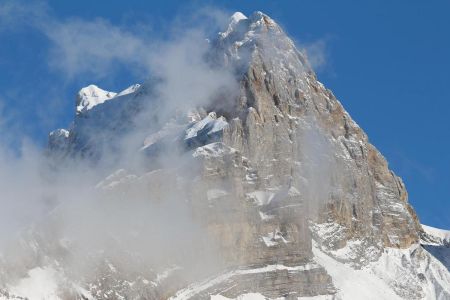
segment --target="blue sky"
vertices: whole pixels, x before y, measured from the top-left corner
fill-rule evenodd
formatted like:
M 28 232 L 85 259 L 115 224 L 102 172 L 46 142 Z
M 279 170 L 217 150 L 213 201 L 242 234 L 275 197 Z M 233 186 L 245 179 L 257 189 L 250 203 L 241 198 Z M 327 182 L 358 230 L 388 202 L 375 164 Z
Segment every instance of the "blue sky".
M 138 66 L 139 62 L 112 52 L 106 59 L 93 51 L 86 55 L 82 52 L 97 42 L 96 36 L 66 39 L 65 33 L 72 37 L 80 32 L 97 34 L 114 32 L 140 51 L 147 46 L 152 47 L 152 39 L 161 39 L 173 29 L 173 23 L 200 10 L 242 11 L 245 15 L 259 9 L 274 18 L 300 46 L 309 49 L 315 60 L 319 79 L 334 93 L 351 115 L 367 133 L 371 141 L 388 160 L 392 169 L 404 179 L 413 205 L 423 223 L 450 229 L 450 119 L 448 115 L 450 108 L 450 1 L 204 1 L 88 1 L 60 1 L 36 2 L 15 2 L 13 10 L 10 2 L 0 1 L 0 142 L 15 147 L 26 137 L 41 146 L 45 145 L 47 133 L 56 127 L 67 127 L 74 115 L 74 95 L 81 87 L 94 83 L 105 89 L 117 91 L 144 79 L 147 75 Z

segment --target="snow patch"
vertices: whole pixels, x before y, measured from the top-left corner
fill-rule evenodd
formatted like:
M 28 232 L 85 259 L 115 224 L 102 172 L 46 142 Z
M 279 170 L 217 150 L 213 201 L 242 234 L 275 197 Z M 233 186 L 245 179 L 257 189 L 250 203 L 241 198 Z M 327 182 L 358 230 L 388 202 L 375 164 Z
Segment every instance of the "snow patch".
M 157 285 L 159 284 L 166 279 L 174 272 L 180 269 L 180 267 L 176 266 L 174 266 L 165 270 L 161 273 L 158 273 L 157 275 L 154 283 Z M 145 281 L 149 282 L 146 280 L 145 280 Z M 144 280 L 143 282 L 145 283 Z
M 235 12 L 230 18 L 230 22 L 226 31 L 224 32 L 219 33 L 222 38 L 225 38 L 234 31 L 237 25 L 241 20 L 245 20 L 248 19 L 243 13 L 239 12 Z
M 13 294 L 31 299 L 41 299 L 52 300 L 61 299 L 58 295 L 58 284 L 60 276 L 53 268 L 49 267 L 42 268 L 39 267 L 32 269 L 28 272 L 28 276 L 22 279 L 14 286 L 10 287 L 9 291 Z
M 145 137 L 143 144 L 143 147 L 139 150 L 143 151 L 142 150 L 148 149 L 153 145 L 166 141 L 168 141 L 175 142 L 178 137 L 181 132 L 182 134 L 184 127 L 185 129 L 185 125 L 175 124 L 177 123 L 172 122 L 168 122 L 160 130 L 149 135 Z
M 292 267 L 281 265 L 268 265 L 264 267 L 252 269 L 240 269 L 224 273 L 218 276 L 209 278 L 201 282 L 195 283 L 180 291 L 176 293 L 177 294 L 169 299 L 173 300 L 178 300 L 189 299 L 208 289 L 237 275 L 241 275 L 256 274 L 270 272 L 280 271 L 284 270 L 294 272 L 300 272 L 320 268 L 319 264 L 313 263 L 308 263 L 308 264 Z
M 135 85 L 132 85 L 124 90 L 120 92 L 116 95 L 117 97 L 133 93 L 137 91 L 140 87 L 142 85 L 138 84 L 133 84 Z
M 351 264 L 336 259 L 319 249 L 318 245 L 314 240 L 313 245 L 313 253 L 316 261 L 326 269 L 327 273 L 331 276 L 338 291 L 337 296 L 344 299 L 448 299 L 450 295 L 450 274 L 444 265 L 418 244 L 414 245 L 407 249 L 385 248 L 378 260 L 370 262 L 359 269 L 353 268 Z M 351 244 L 339 250 L 343 256 L 352 256 L 353 248 Z
M 264 300 L 268 299 L 261 294 L 259 293 L 247 293 L 241 295 L 236 298 L 228 298 L 221 295 L 215 295 L 211 296 L 210 300 Z
M 79 114 L 87 111 L 100 104 L 117 97 L 133 93 L 137 91 L 141 86 L 138 84 L 133 85 L 118 93 L 113 92 L 104 90 L 95 85 L 92 84 L 83 88 L 77 93 L 76 102 L 76 113 Z
M 240 295 L 236 298 L 231 298 L 225 297 L 221 295 L 212 295 L 210 299 L 213 300 L 286 300 L 286 298 L 285 297 L 273 299 L 274 298 L 268 298 L 259 293 L 248 293 Z M 296 299 L 301 300 L 335 300 L 335 297 L 332 295 L 317 295 L 319 296 L 305 297 L 299 297 Z
M 345 264 L 335 260 L 321 251 L 317 247 L 313 247 L 313 251 L 316 261 L 325 268 L 327 272 L 333 279 L 334 284 L 338 290 L 338 295 L 343 299 L 363 299 L 367 300 L 390 299 L 402 299 L 391 289 L 389 285 L 379 278 L 369 270 L 356 270 Z
M 319 241 L 321 246 L 325 246 L 327 248 L 333 248 L 335 242 L 345 239 L 347 229 L 343 226 L 339 224 L 332 222 L 325 223 L 319 223 L 321 224 L 311 223 L 310 226 L 311 230 L 315 238 Z
M 286 244 L 289 242 L 282 236 L 282 234 L 279 230 L 275 230 L 275 231 L 269 233 L 265 236 L 260 237 L 267 247 L 271 247 L 276 246 L 281 242 L 282 242 Z
M 450 244 L 450 230 L 444 230 L 440 229 L 425 225 L 422 224 L 422 227 L 426 233 L 441 240 L 443 245 L 445 243 L 446 243 Z
M 302 194 L 293 186 L 291 186 L 288 191 L 288 196 L 292 197 L 299 196 Z
M 235 23 L 239 22 L 241 20 L 247 19 L 247 18 L 243 13 L 239 12 L 235 12 L 231 17 L 231 21 Z
M 200 147 L 199 147 L 194 151 L 193 156 L 194 157 L 221 157 L 227 154 L 229 154 L 237 152 L 237 150 L 231 147 L 227 146 L 221 142 L 216 142 Z
M 76 113 L 78 114 L 86 111 L 91 109 L 97 105 L 102 103 L 115 97 L 117 94 L 113 92 L 103 90 L 95 85 L 90 85 L 83 88 L 78 92 L 77 96 L 77 100 Z
M 50 138 L 60 138 L 64 139 L 69 137 L 69 131 L 65 129 L 58 129 L 53 131 L 49 133 Z
M 224 197 L 228 195 L 228 192 L 224 190 L 220 189 L 211 189 L 207 191 L 207 197 L 209 201 L 217 199 Z
M 275 193 L 266 191 L 258 191 L 260 190 L 252 192 L 246 194 L 247 199 L 250 200 L 256 204 L 256 205 L 261 206 L 269 204 L 273 199 L 275 197 Z
M 111 189 L 120 184 L 126 183 L 127 182 L 131 182 L 135 181 L 138 177 L 136 175 L 132 174 L 128 174 L 126 170 L 122 169 L 119 169 L 98 183 L 95 187 L 98 189 L 105 189 L 103 190 Z
M 274 215 L 269 215 L 261 211 L 259 211 L 259 214 L 261 218 L 261 220 L 270 220 L 274 218 Z
M 211 112 L 208 116 L 197 122 L 191 124 L 186 130 L 184 139 L 188 144 L 192 143 L 203 144 L 208 144 L 208 140 L 209 141 L 217 136 L 219 136 L 228 125 L 228 123 L 223 116 L 217 118 L 216 112 Z

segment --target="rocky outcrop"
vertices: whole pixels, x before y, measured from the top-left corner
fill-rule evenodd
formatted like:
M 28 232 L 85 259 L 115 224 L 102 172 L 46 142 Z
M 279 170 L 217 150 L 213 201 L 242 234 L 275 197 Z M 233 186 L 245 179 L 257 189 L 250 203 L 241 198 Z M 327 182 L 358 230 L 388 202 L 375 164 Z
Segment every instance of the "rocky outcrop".
M 236 29 L 220 37 L 217 43 L 226 53 L 224 64 L 242 67 L 240 57 L 250 56 L 250 61 L 241 80 L 241 92 L 228 128 L 224 132 L 224 143 L 238 150 L 248 157 L 258 179 L 256 183 L 267 191 L 272 189 L 293 188 L 299 191 L 297 203 L 302 202 L 309 215 L 318 223 L 333 222 L 342 225 L 345 229 L 336 247 L 342 247 L 350 239 L 366 239 L 374 246 L 406 248 L 417 242 L 419 225 L 416 216 L 407 202 L 407 193 L 403 183 L 388 167 L 386 160 L 369 142 L 366 135 L 350 117 L 336 98 L 316 78 L 304 57 L 276 23 L 264 14 L 255 13 L 248 19 L 242 19 L 235 25 Z M 312 211 L 317 209 L 317 215 Z

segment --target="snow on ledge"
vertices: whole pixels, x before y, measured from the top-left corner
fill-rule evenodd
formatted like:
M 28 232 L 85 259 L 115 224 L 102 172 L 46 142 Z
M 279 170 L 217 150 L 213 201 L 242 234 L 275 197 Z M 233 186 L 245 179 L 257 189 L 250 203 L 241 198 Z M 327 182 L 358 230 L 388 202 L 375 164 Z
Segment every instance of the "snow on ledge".
M 442 240 L 443 241 L 449 241 L 450 243 L 450 230 L 445 230 L 436 228 L 422 224 L 422 227 L 426 233 L 430 235 L 438 238 Z
M 201 282 L 195 283 L 182 290 L 178 291 L 175 296 L 168 299 L 170 300 L 175 300 L 192 299 L 196 295 L 214 286 L 231 278 L 236 275 L 243 275 L 263 273 L 269 272 L 273 272 L 285 270 L 293 272 L 301 272 L 321 268 L 318 264 L 314 263 L 307 263 L 309 264 L 292 267 L 281 265 L 268 265 L 264 267 L 252 269 L 240 269 L 224 273 L 220 275 L 215 277 L 209 278 Z
M 247 18 L 243 13 L 239 12 L 235 12 L 231 17 L 232 22 L 235 22 L 236 23 L 240 21 L 241 20 L 247 19 Z
M 43 299 L 52 300 L 61 299 L 58 295 L 58 291 L 59 279 L 60 275 L 51 267 L 47 267 L 43 268 L 39 267 L 32 269 L 28 272 L 28 276 L 22 279 L 14 286 L 10 288 L 11 293 L 16 295 L 30 299 Z
M 194 156 L 192 157 L 220 157 L 229 154 L 235 153 L 238 151 L 237 150 L 231 147 L 227 146 L 221 142 L 214 142 L 216 143 L 211 143 L 197 148 L 192 155 Z

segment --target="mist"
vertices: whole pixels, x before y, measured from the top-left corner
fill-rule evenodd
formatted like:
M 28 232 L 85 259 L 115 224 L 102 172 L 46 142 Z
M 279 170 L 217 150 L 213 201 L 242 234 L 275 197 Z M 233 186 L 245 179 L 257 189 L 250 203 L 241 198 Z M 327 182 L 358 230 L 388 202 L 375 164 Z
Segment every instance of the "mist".
M 177 128 L 188 125 L 191 120 L 181 112 L 192 111 L 199 117 L 206 112 L 195 112 L 198 108 L 206 106 L 224 91 L 238 91 L 238 84 L 230 70 L 214 67 L 204 59 L 210 45 L 206 37 L 222 26 L 224 13 L 217 10 L 204 11 L 207 17 L 204 22 L 198 22 L 199 14 L 173 22 L 169 37 L 161 38 L 146 30 L 144 35 L 115 26 L 105 20 L 97 19 L 93 21 L 79 20 L 60 21 L 54 18 L 45 6 L 25 7 L 10 2 L 1 7 L 1 15 L 18 14 L 30 20 L 26 26 L 32 25 L 48 37 L 51 44 L 49 64 L 70 80 L 80 75 L 101 78 L 114 72 L 117 64 L 124 64 L 134 74 L 146 74 L 148 80 L 142 83 L 139 101 L 123 99 L 125 106 L 134 116 L 123 130 L 116 130 L 109 119 L 102 120 L 91 117 L 97 126 L 105 126 L 101 137 L 96 130 L 82 132 L 87 141 L 96 140 L 101 159 L 59 157 L 45 149 L 41 149 L 25 138 L 18 149 L 0 148 L 0 261 L 3 270 L 0 275 L 0 287 L 13 284 L 31 269 L 48 265 L 66 267 L 66 276 L 77 282 L 96 278 L 108 262 L 114 262 L 114 267 L 128 274 L 141 272 L 142 277 L 149 278 L 170 268 L 185 268 L 184 274 L 189 277 L 207 273 L 223 263 L 215 253 L 214 243 L 200 223 L 193 218 L 188 192 L 193 179 L 197 178 L 195 161 L 182 145 L 174 140 L 169 141 L 170 148 L 149 159 L 143 150 L 145 139 L 171 123 Z M 1 132 L 7 132 L 14 138 L 23 135 L 0 120 Z M 2 19 L 10 25 L 19 22 L 15 19 Z
M 84 116 L 77 116 L 73 124 L 68 124 L 69 139 L 77 139 L 92 148 L 72 149 L 64 148 L 62 152 L 41 149 L 25 138 L 19 149 L 12 151 L 6 147 L 0 148 L 0 247 L 0 287 L 14 284 L 31 269 L 47 266 L 64 269 L 69 282 L 92 282 L 108 272 L 158 280 L 158 274 L 177 269 L 182 269 L 178 284 L 195 280 L 227 266 L 218 248 L 219 236 L 213 237 L 200 216 L 196 216 L 190 201 L 197 196 L 193 190 L 202 178 L 199 161 L 193 158 L 192 149 L 185 145 L 179 131 L 208 116 L 208 106 L 225 111 L 236 104 L 241 87 L 232 67 L 211 61 L 210 40 L 226 24 L 229 13 L 210 8 L 175 19 L 164 37 L 154 34 L 150 27 L 139 30 L 115 25 L 103 19 L 87 20 L 77 19 L 57 20 L 45 6 L 23 7 L 11 3 L 0 8 L 0 15 L 18 14 L 29 21 L 21 26 L 32 26 L 48 39 L 50 44 L 48 64 L 69 81 L 84 75 L 97 80 L 115 73 L 123 67 L 136 76 L 146 78 L 135 94 L 118 97 L 93 108 Z M 329 198 L 331 191 L 332 150 L 323 135 L 312 128 L 300 133 L 302 150 L 298 159 L 307 163 L 299 171 L 305 181 L 297 188 L 303 192 L 310 214 L 316 214 Z M 0 132 L 7 132 L 14 137 L 22 135 L 0 121 Z M 252 57 L 243 53 L 241 64 L 246 65 Z M 18 20 L 5 18 L 3 22 L 17 25 Z M 266 54 L 269 61 L 273 54 L 269 49 Z M 218 186 L 230 186 L 229 181 Z M 78 132 L 70 131 L 76 126 Z

